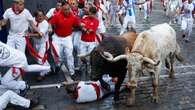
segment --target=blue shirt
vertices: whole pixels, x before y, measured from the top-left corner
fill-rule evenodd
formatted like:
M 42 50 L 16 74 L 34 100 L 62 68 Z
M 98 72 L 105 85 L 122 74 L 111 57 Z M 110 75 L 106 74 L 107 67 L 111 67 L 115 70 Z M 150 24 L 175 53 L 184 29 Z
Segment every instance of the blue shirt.
M 127 10 L 126 15 L 131 16 L 135 16 L 135 8 L 134 4 L 136 3 L 135 0 L 124 0 L 123 4 L 125 4 L 123 5 L 127 8 L 126 10 L 126 12 Z

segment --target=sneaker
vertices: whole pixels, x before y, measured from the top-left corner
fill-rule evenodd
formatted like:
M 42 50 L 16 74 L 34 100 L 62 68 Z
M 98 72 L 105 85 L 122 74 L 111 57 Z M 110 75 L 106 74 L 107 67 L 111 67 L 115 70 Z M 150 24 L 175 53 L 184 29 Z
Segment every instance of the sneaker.
M 55 71 L 56 75 L 61 69 L 61 67 L 60 66 L 56 66 L 55 69 L 54 73 Z
M 29 106 L 30 109 L 35 107 L 39 105 L 39 98 L 33 98 L 35 99 L 31 99 L 30 102 L 30 108 Z

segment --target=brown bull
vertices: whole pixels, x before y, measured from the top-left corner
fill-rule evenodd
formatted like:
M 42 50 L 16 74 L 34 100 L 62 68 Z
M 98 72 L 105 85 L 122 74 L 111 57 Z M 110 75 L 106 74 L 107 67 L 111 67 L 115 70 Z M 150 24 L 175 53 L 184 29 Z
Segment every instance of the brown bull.
M 136 32 L 127 32 L 127 33 L 120 35 L 122 36 L 112 37 L 107 37 L 104 39 L 102 41 L 96 48 L 94 48 L 92 52 L 88 54 L 83 55 L 79 55 L 79 57 L 83 57 L 90 56 L 91 74 L 91 80 L 99 80 L 103 88 L 108 89 L 109 89 L 109 85 L 104 81 L 103 81 L 102 77 L 104 74 L 108 74 L 112 77 L 118 77 L 118 80 L 115 86 L 114 99 L 115 102 L 119 100 L 119 93 L 120 87 L 122 83 L 123 82 L 127 72 L 127 67 L 126 69 L 127 63 L 127 61 L 125 60 L 121 60 L 117 62 L 111 62 L 104 59 L 100 54 L 101 52 L 106 51 L 110 52 L 111 53 L 115 56 L 122 55 L 120 54 L 125 54 L 125 47 L 127 47 L 131 49 L 137 36 Z

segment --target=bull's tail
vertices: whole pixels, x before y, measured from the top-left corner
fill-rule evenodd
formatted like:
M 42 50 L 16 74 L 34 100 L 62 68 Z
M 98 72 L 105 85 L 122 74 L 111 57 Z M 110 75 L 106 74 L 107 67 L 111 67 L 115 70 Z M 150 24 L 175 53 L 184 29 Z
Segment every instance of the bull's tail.
M 187 63 L 185 59 L 181 54 L 180 48 L 179 44 L 177 44 L 175 54 L 176 59 L 182 63 L 185 64 Z

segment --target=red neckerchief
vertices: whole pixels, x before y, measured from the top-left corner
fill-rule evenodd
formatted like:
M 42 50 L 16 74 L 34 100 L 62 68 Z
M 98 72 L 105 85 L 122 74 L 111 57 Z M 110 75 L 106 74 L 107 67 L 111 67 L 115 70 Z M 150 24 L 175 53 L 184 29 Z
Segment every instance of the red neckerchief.
M 35 19 L 36 23 L 36 27 L 38 27 L 41 22 L 43 22 L 43 19 L 40 23 L 37 19 Z
M 35 22 L 36 20 L 36 25 L 34 26 L 38 27 L 39 25 L 39 23 L 36 19 Z
M 58 13 L 60 10 L 57 10 L 56 7 L 53 13 L 54 14 Z
M 12 7 L 13 12 L 17 15 L 19 15 L 24 9 L 20 11 L 16 11 L 14 5 Z
M 77 16 L 79 11 L 77 7 L 73 7 L 71 8 L 74 15 Z
M 22 76 L 24 76 L 25 72 L 22 68 L 19 68 L 20 74 Z M 17 71 L 16 73 L 16 67 L 12 67 L 12 74 L 15 75 L 16 75 Z
M 98 12 L 101 8 L 100 7 L 100 3 L 96 4 L 98 3 L 95 4 L 95 5 Z

